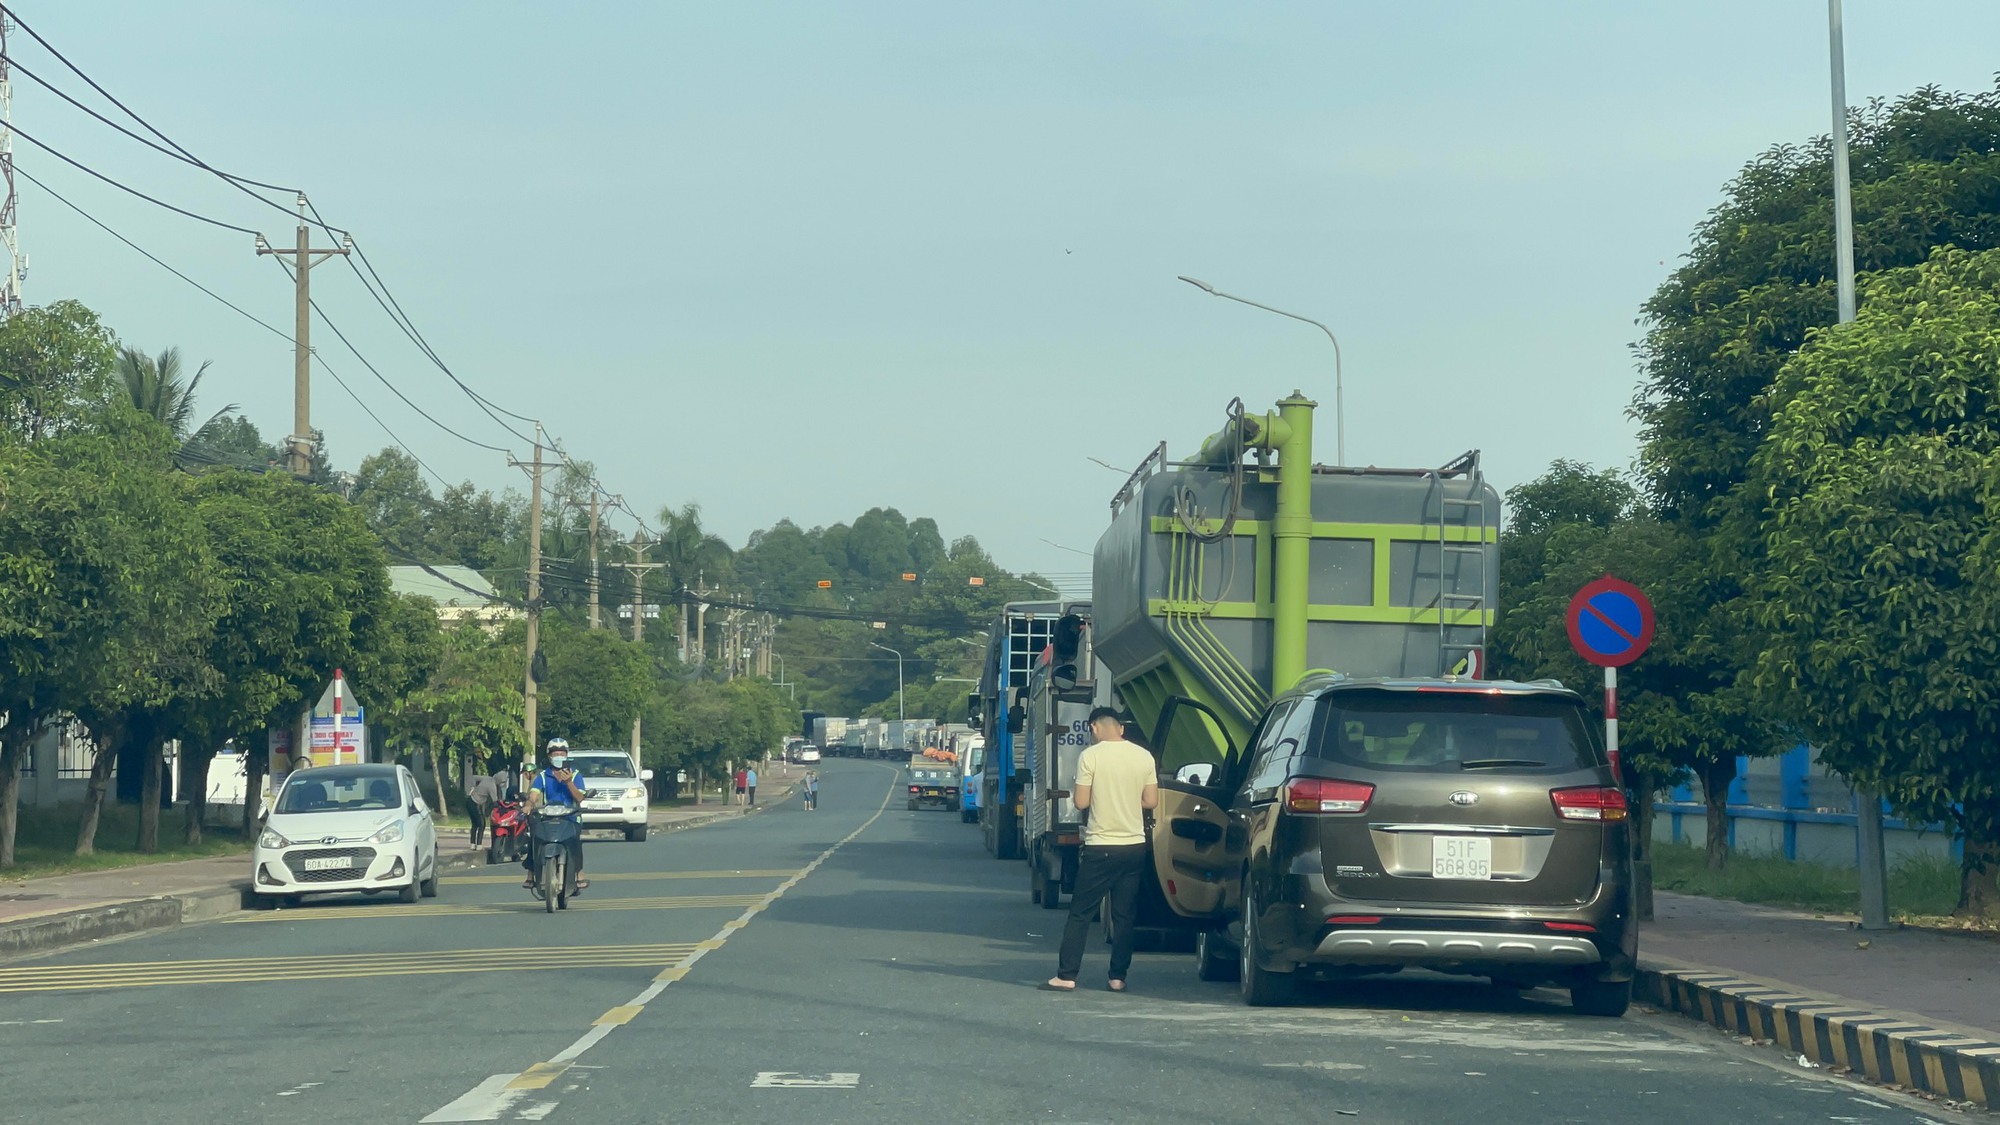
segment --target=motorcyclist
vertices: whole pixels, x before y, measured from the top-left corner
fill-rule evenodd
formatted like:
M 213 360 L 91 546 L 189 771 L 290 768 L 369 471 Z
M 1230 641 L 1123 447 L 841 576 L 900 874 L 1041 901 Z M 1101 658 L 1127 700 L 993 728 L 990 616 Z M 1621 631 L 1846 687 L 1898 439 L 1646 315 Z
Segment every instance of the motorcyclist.
M 568 765 L 569 743 L 558 736 L 547 741 L 545 753 L 547 767 L 533 774 L 527 789 L 525 811 L 531 816 L 541 804 L 565 806 L 580 809 L 586 793 L 580 775 Z M 567 842 L 569 870 L 575 874 L 575 891 L 583 891 L 589 882 L 582 877 L 583 859 L 580 831 Z M 537 860 L 534 848 L 529 848 L 523 864 L 529 873 L 522 886 L 531 889 L 535 887 Z

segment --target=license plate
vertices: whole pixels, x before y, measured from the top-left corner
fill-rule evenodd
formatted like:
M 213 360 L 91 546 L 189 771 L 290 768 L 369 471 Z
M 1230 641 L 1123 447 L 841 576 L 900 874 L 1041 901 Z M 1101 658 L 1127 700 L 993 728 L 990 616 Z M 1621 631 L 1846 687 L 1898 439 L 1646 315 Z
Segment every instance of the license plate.
M 929 797 L 940 797 L 942 794 L 939 789 L 932 788 L 924 790 L 924 796 Z
M 1492 876 L 1492 840 L 1481 837 L 1435 836 L 1432 842 L 1432 876 L 1437 879 L 1470 880 L 1490 880 Z
M 303 866 L 305 870 L 321 870 L 344 869 L 354 866 L 353 862 L 349 857 L 339 856 L 332 857 L 309 857 L 303 860 Z

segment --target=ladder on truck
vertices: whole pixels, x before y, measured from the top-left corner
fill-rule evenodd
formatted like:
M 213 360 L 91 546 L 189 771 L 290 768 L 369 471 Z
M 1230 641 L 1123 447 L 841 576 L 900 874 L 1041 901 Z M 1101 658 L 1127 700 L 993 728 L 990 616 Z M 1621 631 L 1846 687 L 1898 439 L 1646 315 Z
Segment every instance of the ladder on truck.
M 1434 527 L 1438 549 L 1438 637 L 1440 674 L 1486 675 L 1489 611 L 1492 599 L 1488 584 L 1493 580 L 1491 532 L 1497 531 L 1497 513 L 1491 512 L 1478 449 L 1471 451 L 1429 474 L 1436 502 Z M 1454 621 L 1471 614 L 1477 629 L 1477 641 L 1453 641 Z M 1476 577 L 1469 591 L 1459 579 L 1469 563 Z M 1451 539 L 1450 529 L 1456 527 L 1472 535 L 1471 541 Z M 1453 488 L 1456 480 L 1465 482 L 1462 494 Z

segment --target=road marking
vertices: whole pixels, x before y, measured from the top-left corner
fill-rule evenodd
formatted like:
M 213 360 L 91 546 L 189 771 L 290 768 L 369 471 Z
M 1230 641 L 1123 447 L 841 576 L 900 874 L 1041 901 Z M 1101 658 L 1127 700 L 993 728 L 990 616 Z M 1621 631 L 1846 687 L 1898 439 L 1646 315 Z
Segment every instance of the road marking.
M 642 1010 L 638 1005 L 623 1005 L 609 1009 L 594 1022 L 595 1025 L 617 1025 L 627 1023 Z
M 856 1073 L 838 1072 L 822 1075 L 805 1075 L 792 1072 L 759 1072 L 751 1084 L 751 1088 L 812 1088 L 853 1089 L 857 1087 L 860 1075 Z
M 251 914 L 243 917 L 223 919 L 223 924 L 237 924 L 366 919 L 401 919 L 415 917 L 480 916 L 542 913 L 546 907 L 538 900 L 518 903 L 462 903 L 390 907 L 363 905 Z M 725 908 L 739 907 L 761 903 L 765 896 L 754 894 L 610 898 L 596 900 L 572 899 L 568 909 L 585 912 Z
M 551 1066 L 566 1068 L 623 1023 L 598 1023 L 547 1063 L 539 1063 L 518 1075 L 494 1075 L 445 1107 L 421 1120 L 425 1123 L 492 1121 L 511 1111 L 527 1091 L 512 1084 Z M 809 876 L 847 844 L 860 836 L 883 816 L 897 792 L 898 777 L 894 776 L 879 808 L 857 828 L 822 852 L 773 891 L 755 898 L 753 904 L 706 941 L 693 944 L 690 952 L 675 965 L 656 976 L 651 984 L 621 1008 L 643 1009 L 704 956 L 719 948 L 761 911 Z M 835 1074 L 822 1077 L 858 1080 L 858 1075 Z M 544 1115 L 555 1107 L 538 1105 L 530 1107 Z
M 590 874 L 591 882 L 707 879 L 785 878 L 797 874 L 796 869 L 681 872 L 596 873 Z M 504 875 L 448 876 L 444 880 L 448 885 L 471 884 L 520 884 L 522 875 Z
M 12 1020 L 0 1021 L 0 1026 L 25 1026 L 63 1023 L 64 1019 Z
M 0 994 L 160 986 L 508 972 L 545 968 L 554 959 L 567 967 L 659 967 L 685 963 L 697 951 L 691 942 L 612 946 L 534 947 L 515 949 L 476 949 L 368 954 L 365 958 L 348 960 L 335 956 L 240 958 L 171 962 L 100 963 L 76 965 L 42 965 L 0 970 Z
M 536 1064 L 509 1081 L 506 1088 L 510 1090 L 531 1090 L 542 1089 L 553 1083 L 568 1068 L 565 1064 L 551 1061 Z
M 304 1082 L 293 1088 L 280 1092 L 275 1096 L 284 1097 L 293 1096 L 324 1084 L 320 1082 Z

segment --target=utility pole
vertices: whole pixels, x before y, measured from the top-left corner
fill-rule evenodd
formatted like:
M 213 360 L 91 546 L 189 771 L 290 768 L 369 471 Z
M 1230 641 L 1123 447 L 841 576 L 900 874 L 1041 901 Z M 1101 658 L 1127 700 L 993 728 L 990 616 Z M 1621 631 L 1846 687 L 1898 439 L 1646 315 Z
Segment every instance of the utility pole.
M 648 545 L 636 531 L 628 547 L 633 553 L 635 559 L 631 562 L 614 562 L 610 564 L 626 570 L 633 576 L 632 622 L 633 642 L 642 642 L 644 614 L 643 583 L 646 572 L 665 567 L 664 563 L 642 561 Z M 642 716 L 635 715 L 632 728 L 631 752 L 635 761 L 639 760 L 641 754 Z
M 598 542 L 600 515 L 600 495 L 593 481 L 590 502 L 589 531 L 589 547 L 590 569 L 588 581 L 588 628 L 594 631 L 600 628 L 600 608 L 599 604 L 600 586 Z
M 294 415 L 293 432 L 290 437 L 291 471 L 300 478 L 310 475 L 311 428 L 310 415 L 310 326 L 311 304 L 309 277 L 311 268 L 331 256 L 348 254 L 352 248 L 351 238 L 344 237 L 340 248 L 315 250 L 310 247 L 310 231 L 305 221 L 306 198 L 302 192 L 296 199 L 301 218 L 296 233 L 296 247 L 292 250 L 281 250 L 270 246 L 259 233 L 256 237 L 257 255 L 274 255 L 285 266 L 285 256 L 292 255 L 295 261 L 286 266 L 295 283 L 295 330 Z
M 17 222 L 17 195 L 15 185 L 11 122 L 11 78 L 7 38 L 13 23 L 11 16 L 4 8 L 0 8 L 0 180 L 4 180 L 4 201 L 0 201 L 0 247 L 8 256 L 4 278 L 0 278 L 0 321 L 9 317 L 22 308 L 22 284 L 27 268 L 27 259 L 19 250 Z
M 531 481 L 531 499 L 528 530 L 529 536 L 528 584 L 526 638 L 526 664 L 524 672 L 524 725 L 531 760 L 538 754 L 537 682 L 535 672 L 539 636 L 542 503 L 543 445 L 543 427 L 537 422 L 533 462 L 524 463 L 510 457 L 509 463 L 512 467 L 530 469 Z

